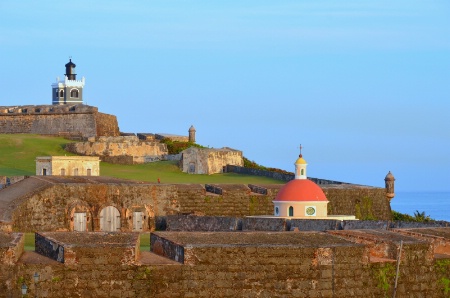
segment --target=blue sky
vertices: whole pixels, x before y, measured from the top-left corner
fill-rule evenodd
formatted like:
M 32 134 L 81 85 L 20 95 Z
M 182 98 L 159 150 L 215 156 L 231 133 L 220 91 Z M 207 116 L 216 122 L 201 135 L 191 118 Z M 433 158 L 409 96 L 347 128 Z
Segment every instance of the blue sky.
M 125 132 L 159 132 L 185 134 L 192 123 L 197 128 L 197 143 L 214 147 L 227 146 L 243 150 L 245 156 L 259 163 L 292 171 L 300 142 L 304 147 L 303 154 L 309 165 L 309 176 L 383 187 L 385 174 L 391 169 L 396 178 L 396 191 L 437 190 L 450 190 L 450 101 L 450 1 L 413 1 L 319 0 L 301 1 L 89 1 L 0 1 L 0 79 L 2 83 L 0 105 L 51 104 L 51 83 L 64 74 L 64 65 L 71 55 L 77 66 L 78 77 L 86 76 L 85 103 L 99 107 L 100 111 L 118 116 L 120 129 Z

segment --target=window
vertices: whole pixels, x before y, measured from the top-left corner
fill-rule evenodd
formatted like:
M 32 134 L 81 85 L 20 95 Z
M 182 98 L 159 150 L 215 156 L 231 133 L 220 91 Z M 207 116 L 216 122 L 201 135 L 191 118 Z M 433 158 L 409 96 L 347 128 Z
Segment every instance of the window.
M 58 89 L 56 89 L 55 92 L 55 97 L 58 97 L 59 93 Z
M 43 169 L 43 174 L 42 172 L 43 176 L 45 176 L 47 175 L 47 169 Z
M 289 215 L 290 217 L 294 216 L 294 210 L 292 206 L 290 206 L 289 209 L 288 217 Z
M 64 97 L 64 90 L 60 90 L 59 93 L 59 97 L 62 97 L 60 98 Z
M 279 208 L 277 207 L 275 207 L 275 215 L 278 216 L 279 214 Z
M 61 176 L 65 176 L 65 169 L 61 169 L 60 172 Z
M 301 169 L 301 175 L 304 175 L 304 169 Z
M 70 97 L 74 98 L 78 98 L 79 94 L 79 91 L 76 89 L 72 89 L 70 95 Z

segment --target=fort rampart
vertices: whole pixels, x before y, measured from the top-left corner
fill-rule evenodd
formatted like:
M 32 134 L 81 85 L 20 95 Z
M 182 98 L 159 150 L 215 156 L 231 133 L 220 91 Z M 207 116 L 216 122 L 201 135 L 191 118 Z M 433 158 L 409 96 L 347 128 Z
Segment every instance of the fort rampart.
M 0 297 L 20 297 L 21 285 L 27 285 L 29 297 L 239 297 L 392 297 L 397 275 L 398 279 L 396 297 L 448 297 L 446 282 L 450 277 L 449 255 L 436 255 L 436 247 L 426 239 L 439 234 L 450 244 L 450 230 L 441 228 L 410 231 L 421 239 L 389 231 L 364 230 L 329 232 L 230 232 L 214 233 L 156 232 L 151 235 L 151 252 L 132 253 L 140 247 L 136 234 L 114 233 L 40 233 L 36 245 L 53 244 L 40 254 L 33 252 L 26 252 L 12 259 L 11 263 L 0 262 Z M 11 249 L 18 252 L 23 251 L 23 239 L 21 234 L 0 234 L 0 251 Z M 65 258 L 52 260 L 53 247 L 63 248 Z M 400 260 L 398 276 L 396 273 L 397 256 Z M 40 277 L 36 283 L 33 278 L 36 272 Z
M 100 213 L 105 207 L 112 206 L 120 212 L 120 225 L 122 231 L 131 231 L 133 223 L 133 212 L 143 212 L 144 219 L 143 231 L 153 230 L 155 226 L 155 217 L 176 214 L 195 214 L 199 215 L 241 217 L 255 215 L 268 215 L 273 214 L 273 200 L 280 189 L 283 185 L 259 185 L 259 189 L 265 189 L 266 194 L 254 193 L 248 185 L 234 185 L 228 184 L 214 185 L 214 189 L 219 189 L 221 194 L 209 192 L 204 184 L 160 184 L 136 183 L 97 177 L 59 177 L 42 176 L 28 178 L 1 191 L 3 196 L 8 197 L 9 191 L 13 194 L 19 189 L 23 190 L 30 189 L 19 197 L 12 197 L 10 205 L 15 207 L 3 212 L 3 216 L 0 221 L 8 222 L 13 230 L 20 231 L 47 231 L 64 230 L 69 231 L 73 230 L 73 217 L 75 212 L 87 212 L 87 230 L 92 231 L 100 230 Z M 366 188 L 344 185 L 333 187 L 323 187 L 329 201 L 329 214 L 340 215 L 355 215 L 361 219 L 374 219 L 387 220 L 391 219 L 391 211 L 389 202 L 385 196 L 385 188 Z
M 116 137 L 104 137 L 90 138 L 86 141 L 66 144 L 65 150 L 79 155 L 98 156 L 103 161 L 119 164 L 138 164 L 160 160 L 163 160 L 168 154 L 167 145 L 159 142 L 160 141 L 142 141 L 136 136 L 118 136 Z
M 11 134 L 24 133 L 50 135 L 56 135 L 85 138 L 95 136 L 119 136 L 119 130 L 116 116 L 105 114 L 98 112 L 98 108 L 84 105 L 63 105 L 59 106 L 51 105 L 42 105 L 38 106 L 0 106 L 0 133 L 5 134 Z

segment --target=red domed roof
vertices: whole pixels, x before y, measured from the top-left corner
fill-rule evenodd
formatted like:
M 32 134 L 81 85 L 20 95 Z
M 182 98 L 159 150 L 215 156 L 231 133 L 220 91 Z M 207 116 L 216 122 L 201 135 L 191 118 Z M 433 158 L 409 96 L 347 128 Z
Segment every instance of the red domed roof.
M 324 193 L 320 187 L 312 181 L 305 179 L 294 179 L 287 183 L 279 192 L 276 197 L 274 201 L 328 201 Z

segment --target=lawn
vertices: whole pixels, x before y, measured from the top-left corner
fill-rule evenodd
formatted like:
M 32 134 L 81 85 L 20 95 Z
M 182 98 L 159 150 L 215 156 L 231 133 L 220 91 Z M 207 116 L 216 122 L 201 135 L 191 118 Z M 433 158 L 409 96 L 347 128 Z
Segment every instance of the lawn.
M 142 181 L 157 182 L 159 177 L 161 183 L 200 183 L 198 184 L 211 183 L 249 184 L 279 184 L 284 183 L 283 181 L 262 177 L 229 173 L 209 175 L 195 175 L 184 173 L 180 170 L 174 161 L 163 161 L 137 165 L 118 165 L 101 162 L 100 169 L 101 176 L 105 176 Z M 35 159 L 37 156 L 66 155 L 75 155 L 63 150 L 64 145 L 72 141 L 63 138 L 37 135 L 23 134 L 0 134 L 0 176 L 29 175 L 35 175 Z
M 35 175 L 35 158 L 38 156 L 61 155 L 74 155 L 67 152 L 63 149 L 64 144 L 72 142 L 63 138 L 24 134 L 0 134 L 0 175 L 8 176 L 21 175 Z

